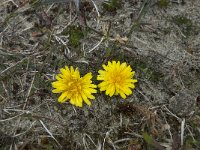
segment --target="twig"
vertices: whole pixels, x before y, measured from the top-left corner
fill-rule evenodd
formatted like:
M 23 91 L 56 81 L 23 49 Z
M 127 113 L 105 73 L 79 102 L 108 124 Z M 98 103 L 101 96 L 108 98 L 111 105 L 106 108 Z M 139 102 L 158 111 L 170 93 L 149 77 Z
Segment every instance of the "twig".
M 97 19 L 97 28 L 99 25 L 99 21 L 100 23 L 99 17 L 100 19 L 100 14 L 98 8 L 93 0 L 91 0 L 96 10 L 98 16 Z
M 183 146 L 184 142 L 184 137 L 185 123 L 185 118 L 183 118 L 181 124 L 181 146 Z
M 23 59 L 19 61 L 13 65 L 7 68 L 0 73 L 0 79 L 4 78 L 5 77 L 7 72 L 11 70 L 18 65 L 22 63 L 26 60 L 27 60 L 27 58 L 23 58 Z
M 21 133 L 17 134 L 11 137 L 17 137 L 23 135 L 29 131 L 33 126 L 36 122 L 37 121 L 34 121 L 27 130 Z
M 174 114 L 164 105 L 165 106 L 163 106 L 165 110 L 167 110 L 169 114 L 176 118 L 179 122 L 182 122 L 182 119 Z
M 90 136 L 88 134 L 84 133 L 84 137 L 88 137 L 91 142 L 92 142 L 95 147 L 97 147 L 97 146 Z
M 90 53 L 93 51 L 103 42 L 104 38 L 103 36 L 100 41 L 91 49 L 87 52 Z
M 35 73 L 30 86 L 26 97 L 24 107 L 23 105 L 23 110 L 27 109 L 26 108 L 29 97 L 30 93 L 32 89 L 33 84 L 35 79 Z
M 35 115 L 31 115 L 31 117 L 39 119 L 39 118 L 42 119 L 40 118 L 46 119 L 57 124 L 58 125 L 64 128 L 65 128 L 65 125 L 60 123 L 60 122 L 57 121 L 53 119 L 43 116 Z
M 43 120 L 39 120 L 42 125 L 46 131 L 55 141 L 60 147 L 61 149 L 62 147 L 60 143 L 59 143 L 53 135 L 48 129 L 42 121 Z
M 126 141 L 129 141 L 133 138 L 123 138 L 125 139 L 121 139 L 114 142 L 114 144 Z
M 190 134 L 194 142 L 196 142 L 196 141 L 189 127 L 189 125 L 186 125 L 186 127 Z
M 171 141 L 173 141 L 173 137 L 171 132 L 170 129 L 170 125 L 169 124 L 165 116 L 163 111 L 162 110 L 161 108 L 161 113 L 163 117 L 165 122 L 166 122 L 166 125 L 169 125 L 169 127 L 167 129 L 169 133 Z
M 24 113 L 24 112 L 20 114 L 13 117 L 8 118 L 3 120 L 0 120 L 0 122 L 3 122 L 11 120 L 16 118 L 26 113 Z
M 9 94 L 8 90 L 7 90 L 5 85 L 3 81 L 2 80 L 2 85 L 6 94 L 8 98 L 10 97 Z
M 6 0 L 8 1 L 4 1 L 1 5 L 0 3 L 0 6 L 7 3 L 11 2 L 18 8 L 20 7 L 12 0 Z
M 123 132 L 126 134 L 134 136 L 138 138 L 143 138 L 143 136 L 139 134 L 133 132 L 129 133 L 130 132 Z
M 46 14 L 47 14 L 54 5 L 54 4 L 55 3 L 51 4 L 49 8 L 47 9 Z
M 112 130 L 111 128 L 107 133 L 106 131 L 106 134 L 103 140 L 102 149 L 103 150 L 104 150 L 104 146 L 107 138 L 108 138 L 110 133 Z
M 127 37 L 130 37 L 133 31 L 137 28 L 138 28 L 140 21 L 143 15 L 144 16 L 146 14 L 145 10 L 147 10 L 148 6 L 148 2 L 152 0 L 146 0 L 144 1 L 139 13 L 138 17 L 134 23 L 133 24 L 129 32 Z

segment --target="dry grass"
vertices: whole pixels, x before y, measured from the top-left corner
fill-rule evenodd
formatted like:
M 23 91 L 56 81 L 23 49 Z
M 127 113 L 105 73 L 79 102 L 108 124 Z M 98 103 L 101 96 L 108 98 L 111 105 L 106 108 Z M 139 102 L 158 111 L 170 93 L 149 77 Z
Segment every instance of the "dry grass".
M 195 149 L 200 149 L 200 113 L 199 109 L 200 81 L 200 17 L 200 4 L 198 0 L 186 1 L 176 0 L 146 0 L 142 1 L 136 0 L 114 0 L 107 2 L 92 0 L 82 0 L 79 7 L 72 2 L 60 0 L 55 3 L 45 0 L 40 3 L 36 0 L 3 0 L 0 5 L 0 126 L 0 149 L 37 149 L 96 150 L 117 150 L 122 149 L 127 150 L 158 149 L 162 150 Z M 133 95 L 128 97 L 125 101 L 118 97 L 109 98 L 102 93 L 97 93 L 91 107 L 75 108 L 67 102 L 63 104 L 57 103 L 57 96 L 51 93 L 51 83 L 59 68 L 69 64 L 78 67 L 83 74 L 91 70 L 95 76 L 102 64 L 110 60 L 116 60 L 125 61 L 131 65 L 136 72 L 136 77 L 139 81 Z M 95 77 L 93 82 L 97 83 Z

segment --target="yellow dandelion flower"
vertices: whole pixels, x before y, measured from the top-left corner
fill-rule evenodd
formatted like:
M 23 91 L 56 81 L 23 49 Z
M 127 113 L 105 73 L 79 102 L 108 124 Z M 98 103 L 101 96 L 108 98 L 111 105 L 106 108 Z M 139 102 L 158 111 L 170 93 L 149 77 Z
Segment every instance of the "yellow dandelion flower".
M 101 80 L 102 81 L 98 86 L 100 89 L 100 91 L 105 91 L 106 95 L 109 95 L 110 97 L 114 95 L 120 95 L 124 100 L 128 95 L 132 94 L 132 90 L 130 90 L 135 88 L 134 82 L 135 83 L 138 81 L 135 79 L 133 79 L 133 77 L 135 73 L 130 66 L 126 65 L 128 64 L 124 62 L 125 63 L 120 64 L 120 62 L 112 61 L 113 62 L 108 61 L 108 65 L 104 65 L 103 63 L 102 68 L 103 66 L 104 70 L 100 70 L 98 71 L 99 75 L 97 76 L 97 80 Z
M 60 97 L 58 98 L 58 102 L 60 102 L 62 103 L 68 100 L 69 100 L 71 104 L 80 107 L 82 107 L 83 101 L 88 105 L 89 105 L 90 107 L 91 103 L 89 99 L 95 99 L 95 97 L 91 94 L 93 93 L 97 93 L 97 90 L 95 89 L 97 86 L 93 84 L 92 83 L 91 79 L 92 77 L 92 73 L 87 73 L 85 76 L 81 77 L 80 78 L 80 73 L 78 69 L 75 69 L 71 66 L 69 69 L 66 65 L 65 68 L 61 68 L 60 71 L 61 73 L 56 75 L 56 77 L 57 81 L 55 81 L 52 83 L 52 87 L 56 89 L 53 89 L 52 92 L 55 93 L 61 93 Z

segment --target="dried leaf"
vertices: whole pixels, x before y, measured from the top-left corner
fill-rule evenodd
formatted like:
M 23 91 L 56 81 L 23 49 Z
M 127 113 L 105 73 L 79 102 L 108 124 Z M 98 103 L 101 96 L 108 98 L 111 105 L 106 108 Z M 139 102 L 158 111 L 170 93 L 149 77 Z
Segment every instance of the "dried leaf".
M 119 42 L 121 44 L 125 44 L 128 40 L 128 38 L 126 37 L 121 37 L 118 33 L 113 40 L 114 41 Z

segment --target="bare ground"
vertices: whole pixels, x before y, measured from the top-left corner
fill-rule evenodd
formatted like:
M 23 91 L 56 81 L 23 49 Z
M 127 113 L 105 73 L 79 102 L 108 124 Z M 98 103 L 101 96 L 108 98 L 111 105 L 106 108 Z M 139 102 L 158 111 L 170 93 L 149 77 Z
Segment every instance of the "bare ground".
M 157 149 L 161 150 L 200 149 L 200 31 L 200 0 L 183 1 L 179 0 L 146 0 L 142 1 L 136 0 L 113 0 L 106 4 L 103 0 L 97 1 L 83 0 L 80 7 L 78 11 L 73 3 L 62 0 L 56 2 L 52 0 L 44 0 L 40 3 L 36 0 L 15 0 L 11 1 L 3 0 L 0 4 L 0 123 L 0 149 L 53 149 L 80 150 L 84 149 L 91 150 L 130 150 Z M 136 77 L 139 81 L 134 90 L 134 94 L 123 100 L 119 97 L 109 97 L 101 93 L 96 94 L 96 98 L 90 107 L 77 108 L 72 106 L 68 103 L 60 104 L 56 101 L 58 96 L 51 93 L 51 83 L 54 79 L 54 75 L 59 72 L 59 68 L 68 65 L 78 66 L 82 74 L 90 71 L 94 74 L 93 82 L 98 83 L 95 77 L 102 64 L 109 60 L 118 60 L 128 62 L 136 72 Z

